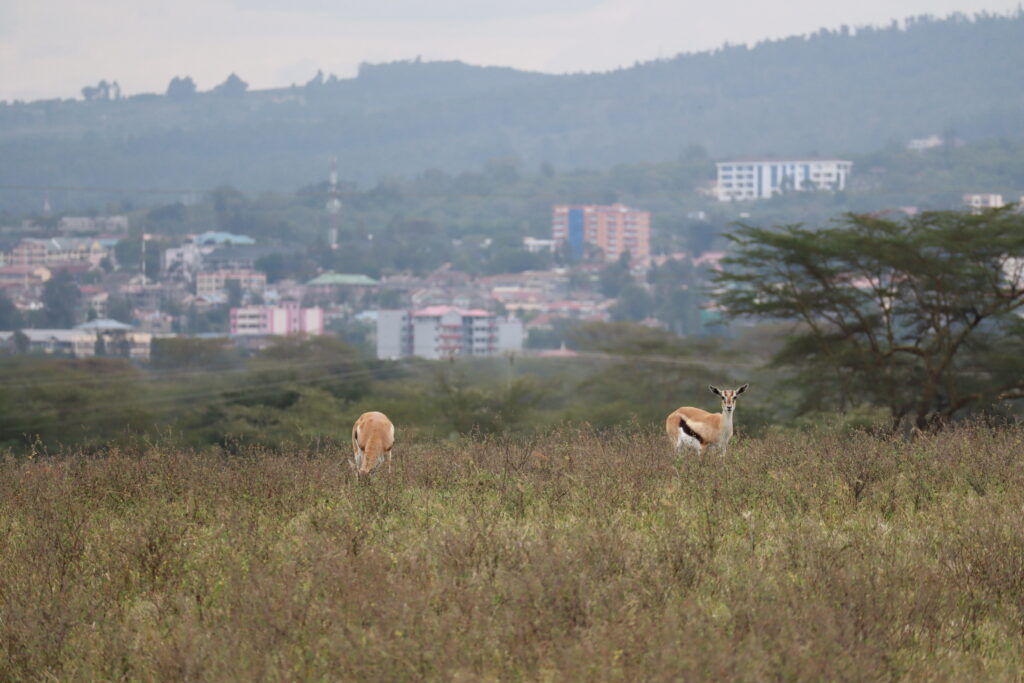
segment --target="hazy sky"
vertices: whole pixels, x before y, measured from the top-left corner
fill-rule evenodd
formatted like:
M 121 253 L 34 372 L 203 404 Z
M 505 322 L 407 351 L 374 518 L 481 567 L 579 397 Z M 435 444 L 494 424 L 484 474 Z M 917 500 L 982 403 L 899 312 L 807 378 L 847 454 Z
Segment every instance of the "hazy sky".
M 725 42 L 744 43 L 846 25 L 882 24 L 911 15 L 1010 11 L 1020 0 L 685 0 L 289 0 L 98 0 L 0 0 L 0 99 L 34 99 L 48 97 L 80 97 L 80 87 L 105 79 L 118 81 L 124 93 L 163 92 L 172 76 L 191 75 L 202 91 L 222 82 L 230 72 L 236 72 L 255 89 L 306 82 L 319 68 L 346 78 L 354 75 L 358 64 L 421 57 L 425 60 L 456 59 L 480 65 L 503 65 L 548 72 L 601 71 L 661 57 L 718 47 Z

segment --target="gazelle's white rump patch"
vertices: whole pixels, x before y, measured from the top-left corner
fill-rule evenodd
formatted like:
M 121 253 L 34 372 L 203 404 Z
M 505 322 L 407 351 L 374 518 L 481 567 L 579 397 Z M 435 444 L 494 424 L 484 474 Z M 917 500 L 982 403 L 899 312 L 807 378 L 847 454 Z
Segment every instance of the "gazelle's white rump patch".
M 701 444 L 699 440 L 687 434 L 681 426 L 678 430 L 678 435 L 676 443 L 676 447 L 677 449 L 685 447 L 699 452 L 701 449 Z

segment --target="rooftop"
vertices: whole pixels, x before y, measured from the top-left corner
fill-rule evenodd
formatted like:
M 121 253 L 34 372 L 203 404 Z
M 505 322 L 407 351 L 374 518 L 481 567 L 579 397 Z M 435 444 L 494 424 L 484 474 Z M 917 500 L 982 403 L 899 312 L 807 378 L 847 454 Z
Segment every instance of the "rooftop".
M 86 337 L 87 332 L 79 329 L 26 329 L 19 330 L 31 341 L 35 342 L 48 340 L 63 341 L 79 341 Z M 0 334 L 0 340 L 5 340 L 11 337 L 15 331 L 5 331 Z
M 378 281 L 363 274 L 322 273 L 312 280 L 306 283 L 309 286 L 374 286 L 378 284 Z
M 255 244 L 255 240 L 249 236 L 226 232 L 212 231 L 208 231 L 196 236 L 195 243 L 200 244 L 237 245 L 242 246 Z
M 45 246 L 48 251 L 59 251 L 82 250 L 94 249 L 103 247 L 108 248 L 112 247 L 120 240 L 116 239 L 102 239 L 94 237 L 53 237 L 49 238 L 23 238 L 22 242 Z
M 487 311 L 482 309 L 464 309 L 453 306 L 443 305 L 435 305 L 412 311 L 412 316 L 417 317 L 439 317 L 447 314 L 454 311 L 463 317 L 487 317 L 493 315 Z
M 767 157 L 761 158 L 750 158 L 739 158 L 716 162 L 716 165 L 743 163 L 825 163 L 853 163 L 849 160 L 830 157 L 805 157 L 771 158 Z
M 130 331 L 135 330 L 133 326 L 111 319 L 97 319 L 78 325 L 73 329 L 86 331 L 93 330 L 113 330 Z

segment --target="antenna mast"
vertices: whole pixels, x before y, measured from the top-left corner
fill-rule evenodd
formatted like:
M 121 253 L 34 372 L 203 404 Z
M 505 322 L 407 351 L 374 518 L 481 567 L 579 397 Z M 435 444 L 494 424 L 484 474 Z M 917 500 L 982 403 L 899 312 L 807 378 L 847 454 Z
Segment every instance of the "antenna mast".
M 339 195 L 337 180 L 337 161 L 336 157 L 331 157 L 330 164 L 329 187 L 329 198 L 326 205 L 326 208 L 330 216 L 330 226 L 328 234 L 328 243 L 331 249 L 337 249 L 339 217 L 342 205 Z

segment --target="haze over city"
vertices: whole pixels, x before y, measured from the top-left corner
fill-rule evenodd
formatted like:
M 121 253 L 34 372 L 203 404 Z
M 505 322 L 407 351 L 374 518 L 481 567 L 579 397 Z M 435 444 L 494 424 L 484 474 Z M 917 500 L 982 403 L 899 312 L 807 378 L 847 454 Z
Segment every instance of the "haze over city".
M 858 3 L 812 0 L 756 4 L 735 0 L 713 3 L 665 0 L 563 0 L 557 3 L 444 0 L 427 4 L 409 0 L 345 3 L 311 0 L 282 3 L 265 0 L 185 0 L 173 3 L 110 1 L 99 4 L 60 0 L 17 1 L 0 5 L 0 100 L 79 97 L 81 88 L 102 78 L 120 83 L 123 94 L 164 91 L 172 76 L 191 76 L 200 89 L 209 89 L 235 71 L 255 89 L 302 84 L 320 69 L 343 78 L 353 76 L 361 62 L 377 63 L 403 59 L 452 60 L 551 73 L 610 70 L 640 62 L 732 44 L 743 44 L 841 26 L 882 25 L 910 16 L 1012 11 L 1018 3 L 1007 0 L 868 0 Z

